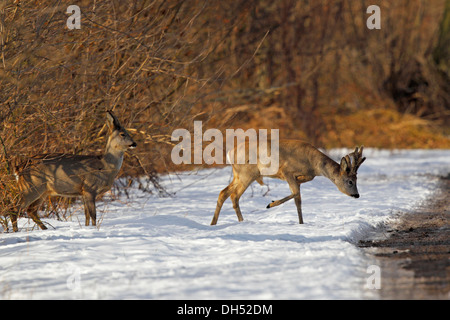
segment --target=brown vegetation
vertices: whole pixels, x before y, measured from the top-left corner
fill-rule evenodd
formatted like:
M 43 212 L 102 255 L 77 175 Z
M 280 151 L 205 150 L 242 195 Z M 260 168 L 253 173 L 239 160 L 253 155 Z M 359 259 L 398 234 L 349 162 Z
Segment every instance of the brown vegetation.
M 122 174 L 148 177 L 140 182 L 145 189 L 157 183 L 157 172 L 178 169 L 170 162 L 171 132 L 176 128 L 192 129 L 193 120 L 202 120 L 204 128 L 277 128 L 281 137 L 303 138 L 320 147 L 354 146 L 410 148 L 414 147 L 449 148 L 450 90 L 448 67 L 449 0 L 415 1 L 400 0 L 391 2 L 334 0 L 304 1 L 287 0 L 185 1 L 172 0 L 140 1 L 76 1 L 81 9 L 81 29 L 69 30 L 66 25 L 68 1 L 36 0 L 32 1 L 8 0 L 0 3 L 0 189 L 3 209 L 11 194 L 11 166 L 16 158 L 38 153 L 62 152 L 80 154 L 101 152 L 105 143 L 105 109 L 113 109 L 136 140 L 140 148 L 125 158 Z M 373 4 L 381 6 L 381 30 L 368 30 L 366 8 Z

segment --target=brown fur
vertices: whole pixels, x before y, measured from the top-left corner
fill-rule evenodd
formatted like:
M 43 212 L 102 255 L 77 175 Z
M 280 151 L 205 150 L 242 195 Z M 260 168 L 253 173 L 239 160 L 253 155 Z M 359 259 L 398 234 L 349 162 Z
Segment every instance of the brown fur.
M 111 111 L 107 111 L 107 122 L 110 132 L 105 152 L 103 156 L 87 155 L 77 155 L 55 154 L 39 155 L 32 157 L 17 167 L 15 172 L 18 182 L 18 187 L 21 194 L 18 205 L 19 212 L 11 216 L 14 231 L 18 231 L 17 224 L 17 217 L 26 210 L 28 214 L 41 229 L 47 229 L 38 216 L 37 211 L 44 200 L 50 196 L 76 197 L 81 196 L 84 203 L 86 221 L 84 225 L 88 226 L 90 219 L 95 227 L 96 217 L 95 198 L 110 189 L 121 167 L 125 150 L 134 148 L 136 144 Z
M 356 171 L 365 159 L 362 156 L 363 147 L 356 148 L 354 152 L 342 158 L 340 165 L 321 152 L 316 148 L 309 144 L 298 140 L 280 140 L 279 145 L 279 168 L 276 173 L 267 177 L 284 180 L 288 183 L 292 194 L 282 199 L 273 202 L 266 207 L 269 208 L 279 205 L 293 198 L 297 208 L 299 223 L 303 224 L 301 205 L 300 184 L 313 180 L 315 176 L 324 176 L 331 180 L 338 188 L 342 192 L 350 196 L 359 197 L 356 185 Z M 215 212 L 212 220 L 211 225 L 215 225 L 217 223 L 221 208 L 225 200 L 230 197 L 239 221 L 243 221 L 242 215 L 239 205 L 239 199 L 251 183 L 255 180 L 262 184 L 261 164 L 258 159 L 258 164 L 232 164 L 233 180 L 227 187 L 220 192 Z M 248 142 L 246 142 L 246 150 L 249 150 Z M 244 149 L 237 146 L 234 150 Z M 270 150 L 270 146 L 266 149 Z

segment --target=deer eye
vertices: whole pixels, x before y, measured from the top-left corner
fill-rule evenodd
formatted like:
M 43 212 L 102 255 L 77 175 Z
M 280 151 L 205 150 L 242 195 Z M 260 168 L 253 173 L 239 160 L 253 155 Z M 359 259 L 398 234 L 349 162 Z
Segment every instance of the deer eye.
M 125 137 L 125 133 L 123 132 L 121 132 L 120 135 L 121 137 Z
M 348 181 L 348 183 L 350 186 L 354 184 L 353 183 L 352 181 Z

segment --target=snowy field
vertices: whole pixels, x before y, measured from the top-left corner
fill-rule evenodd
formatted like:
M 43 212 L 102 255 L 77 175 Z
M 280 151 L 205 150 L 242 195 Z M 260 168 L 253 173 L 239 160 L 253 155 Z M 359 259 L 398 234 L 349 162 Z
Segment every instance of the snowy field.
M 430 196 L 438 182 L 436 175 L 450 172 L 450 150 L 421 151 L 385 151 L 365 149 L 366 160 L 359 170 L 358 185 L 361 198 L 355 199 L 344 195 L 326 178 L 318 177 L 302 186 L 304 225 L 299 225 L 294 202 L 290 201 L 278 207 L 267 210 L 266 204 L 291 194 L 286 182 L 265 178 L 270 190 L 255 183 L 243 195 L 240 202 L 245 222 L 239 223 L 229 199 L 225 202 L 217 226 L 210 226 L 218 195 L 231 179 L 231 168 L 202 170 L 198 172 L 166 176 L 161 181 L 169 192 L 175 193 L 174 198 L 160 198 L 133 189 L 129 198 L 98 203 L 97 214 L 100 221 L 99 228 L 84 226 L 83 207 L 75 205 L 71 221 L 43 220 L 50 225 L 47 231 L 36 230 L 32 221 L 24 218 L 19 220 L 20 233 L 0 233 L 0 299 L 369 299 L 378 297 L 376 291 L 365 288 L 368 276 L 367 269 L 374 262 L 353 244 L 361 239 L 379 223 L 396 217 L 400 210 L 408 210 Z M 333 150 L 329 153 L 336 161 L 349 150 Z

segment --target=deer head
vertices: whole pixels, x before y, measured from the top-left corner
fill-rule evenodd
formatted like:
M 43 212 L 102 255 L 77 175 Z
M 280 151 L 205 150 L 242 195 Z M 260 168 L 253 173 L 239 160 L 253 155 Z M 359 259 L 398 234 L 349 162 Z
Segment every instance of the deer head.
M 365 160 L 367 158 L 362 157 L 363 147 L 362 145 L 360 148 L 356 147 L 354 151 L 348 155 L 345 156 L 341 159 L 339 177 L 335 183 L 340 191 L 346 194 L 355 198 L 359 198 L 359 195 L 357 187 L 357 171 L 360 166 Z
M 132 149 L 136 147 L 136 144 L 131 137 L 125 128 L 121 125 L 119 121 L 112 111 L 107 111 L 107 123 L 109 130 L 110 134 L 108 139 L 107 148 L 108 150 L 113 151 L 123 152 L 128 149 Z

